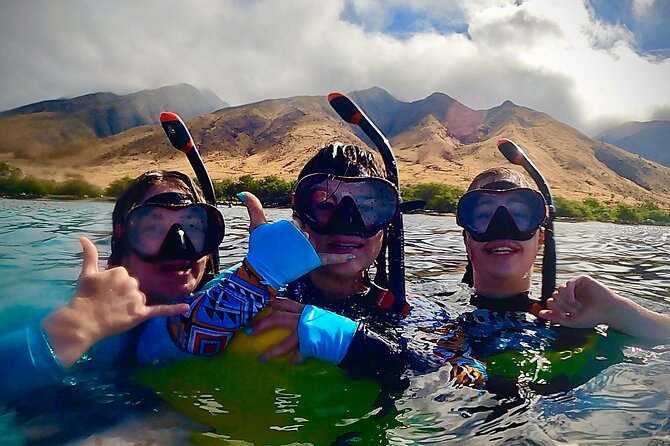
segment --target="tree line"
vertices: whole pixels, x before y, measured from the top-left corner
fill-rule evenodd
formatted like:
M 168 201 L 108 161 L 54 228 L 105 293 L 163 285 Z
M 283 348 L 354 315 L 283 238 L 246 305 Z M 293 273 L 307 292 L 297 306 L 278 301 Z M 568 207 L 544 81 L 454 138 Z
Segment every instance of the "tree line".
M 73 179 L 61 182 L 23 175 L 20 169 L 5 163 L 0 163 L 0 196 L 14 198 L 66 197 L 71 198 L 117 198 L 121 193 L 134 179 L 126 176 L 113 182 L 107 187 L 103 189 L 93 185 L 82 179 Z M 584 221 L 597 221 L 632 224 L 670 224 L 670 211 L 661 209 L 659 205 L 650 201 L 634 204 L 618 203 L 606 204 L 592 197 L 581 200 L 569 200 L 555 196 L 555 204 L 558 217 Z M 254 193 L 266 207 L 290 207 L 291 193 L 295 186 L 295 181 L 286 181 L 274 175 L 256 179 L 250 175 L 243 175 L 236 180 L 228 179 L 212 182 L 219 201 L 224 204 L 239 203 L 235 195 L 242 190 Z M 424 211 L 443 213 L 454 213 L 458 200 L 465 190 L 461 188 L 437 183 L 420 183 L 401 187 L 403 200 L 426 200 Z

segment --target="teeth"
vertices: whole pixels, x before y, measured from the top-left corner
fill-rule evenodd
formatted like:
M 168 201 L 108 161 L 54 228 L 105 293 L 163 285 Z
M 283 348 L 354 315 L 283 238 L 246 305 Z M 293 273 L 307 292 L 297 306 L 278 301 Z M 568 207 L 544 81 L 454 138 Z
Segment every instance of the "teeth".
M 346 244 L 340 243 L 339 246 L 344 247 L 350 248 L 354 248 L 358 247 L 358 244 Z
M 498 247 L 500 248 L 495 248 L 491 250 L 490 251 L 495 254 L 505 254 L 513 252 L 513 251 L 511 248 L 507 247 Z

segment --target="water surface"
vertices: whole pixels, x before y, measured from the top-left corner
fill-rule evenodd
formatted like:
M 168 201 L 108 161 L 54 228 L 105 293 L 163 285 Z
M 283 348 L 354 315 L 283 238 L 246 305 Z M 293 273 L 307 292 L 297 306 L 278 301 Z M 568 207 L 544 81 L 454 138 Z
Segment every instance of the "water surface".
M 370 421 L 348 421 L 362 429 L 360 444 L 517 444 L 523 441 L 529 444 L 670 444 L 670 345 L 648 345 L 630 338 L 623 338 L 623 359 L 570 391 L 546 395 L 530 393 L 520 400 L 504 400 L 498 395 L 466 388 L 455 388 L 447 383 L 448 371 L 442 370 L 419 376 L 411 376 L 406 390 L 395 403 L 395 411 L 382 424 L 372 427 Z M 68 301 L 81 267 L 81 249 L 77 239 L 84 234 L 92 239 L 100 252 L 102 266 L 109 254 L 112 203 L 95 202 L 23 201 L 1 199 L 0 204 L 0 335 Z M 95 391 L 72 397 L 72 404 L 49 400 L 49 393 L 21 408 L 0 408 L 0 444 L 19 444 L 29 437 L 52 441 L 91 444 L 113 440 L 121 444 L 171 444 L 223 442 L 226 437 L 171 409 L 156 396 L 136 389 L 106 383 L 103 370 L 86 385 Z M 615 290 L 658 311 L 670 311 L 670 227 L 624 226 L 601 223 L 556 223 L 559 282 L 585 272 L 603 281 Z M 456 313 L 463 309 L 469 294 L 458 284 L 466 262 L 461 232 L 452 216 L 410 215 L 405 217 L 408 290 L 413 301 L 415 316 L 429 318 L 441 308 Z M 221 250 L 222 261 L 226 266 L 241 260 L 247 248 L 248 219 L 243 207 L 222 208 L 228 230 Z M 270 218 L 288 217 L 288 210 L 268 210 Z M 533 290 L 538 294 L 540 277 L 538 270 Z M 34 434 L 51 429 L 61 435 Z M 250 430 L 257 427 L 250 416 Z M 447 298 L 444 291 L 457 291 Z

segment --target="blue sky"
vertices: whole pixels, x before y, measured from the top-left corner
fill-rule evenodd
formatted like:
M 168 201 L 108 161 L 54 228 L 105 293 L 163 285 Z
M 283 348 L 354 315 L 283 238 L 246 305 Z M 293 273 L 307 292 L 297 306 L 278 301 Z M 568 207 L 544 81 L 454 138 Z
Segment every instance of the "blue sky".
M 488 109 L 508 100 L 546 113 L 590 135 L 626 120 L 670 119 L 670 0 L 411 0 L 150 0 L 102 2 L 83 0 L 7 0 L 0 2 L 0 111 L 40 100 L 106 91 L 122 94 L 183 82 L 210 89 L 232 105 L 298 95 L 324 95 L 331 91 L 346 92 L 380 86 L 401 100 L 419 100 L 438 90 L 475 109 Z

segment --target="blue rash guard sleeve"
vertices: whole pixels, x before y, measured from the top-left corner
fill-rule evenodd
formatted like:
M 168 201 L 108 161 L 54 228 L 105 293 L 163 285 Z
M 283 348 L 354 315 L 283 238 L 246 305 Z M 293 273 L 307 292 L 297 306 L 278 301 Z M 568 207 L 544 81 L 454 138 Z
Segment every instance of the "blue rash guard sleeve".
M 231 340 L 235 332 L 249 324 L 255 315 L 275 297 L 280 287 L 322 265 L 320 259 L 307 237 L 289 220 L 281 220 L 276 222 L 260 225 L 251 232 L 249 243 L 249 251 L 243 262 L 231 272 L 221 274 L 196 293 L 188 297 L 185 301 L 190 307 L 186 313 L 168 318 L 168 331 L 175 345 L 181 350 L 188 353 L 203 356 L 210 356 L 222 352 Z M 169 349 L 162 349 L 159 353 L 166 352 L 170 354 Z
M 313 357 L 336 365 L 340 363 L 347 353 L 358 327 L 358 322 L 332 312 L 310 305 L 306 305 L 301 314 L 297 329 L 298 333 L 300 354 L 305 358 Z
M 39 323 L 35 322 L 0 337 L 0 357 L 2 357 L 2 366 L 0 366 L 0 397 L 3 399 L 18 395 L 27 390 L 38 388 L 59 382 L 64 378 L 65 374 L 53 352 Z
M 263 224 L 252 231 L 249 240 L 249 251 L 245 261 L 276 291 L 283 286 L 320 266 L 321 262 L 315 250 L 307 238 L 290 220 L 280 220 L 276 222 Z

